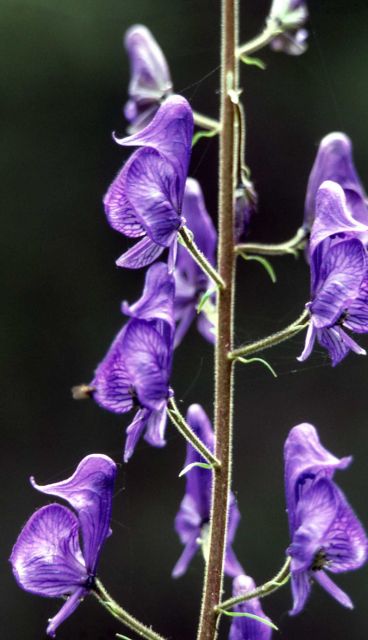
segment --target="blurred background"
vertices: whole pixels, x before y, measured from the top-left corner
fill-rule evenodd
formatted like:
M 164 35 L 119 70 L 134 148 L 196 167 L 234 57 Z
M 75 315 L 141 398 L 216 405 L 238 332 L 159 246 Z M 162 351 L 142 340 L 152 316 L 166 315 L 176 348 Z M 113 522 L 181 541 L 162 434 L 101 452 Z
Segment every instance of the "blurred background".
M 1 365 L 2 370 L 1 559 L 1 639 L 43 639 L 47 621 L 62 603 L 26 594 L 15 585 L 7 559 L 21 526 L 36 508 L 48 502 L 28 484 L 31 473 L 42 484 L 67 477 L 86 453 L 103 452 L 120 462 L 125 428 L 131 418 L 107 413 L 91 402 L 73 403 L 69 387 L 89 380 L 123 321 L 119 308 L 123 298 L 133 302 L 140 294 L 144 273 L 116 269 L 114 261 L 128 247 L 128 240 L 108 227 L 102 208 L 102 196 L 129 153 L 112 142 L 111 132 L 124 133 L 123 109 L 129 76 L 128 61 L 122 47 L 122 34 L 132 23 L 141 22 L 151 29 L 168 58 L 176 91 L 183 94 L 197 111 L 218 116 L 219 2 L 205 0 L 0 0 L 2 118 L 1 182 L 3 186 L 1 249 L 2 273 Z M 356 164 L 363 180 L 368 174 L 367 1 L 311 0 L 309 52 L 297 59 L 266 50 L 259 55 L 267 64 L 267 72 L 243 66 L 242 79 L 248 126 L 247 157 L 259 195 L 259 213 L 252 221 L 250 240 L 279 242 L 290 237 L 301 223 L 306 184 L 320 138 L 335 129 L 347 132 L 353 138 Z M 242 516 L 234 548 L 246 569 L 259 584 L 274 575 L 282 563 L 288 537 L 283 487 L 282 446 L 290 427 L 305 420 L 317 426 L 323 444 L 338 456 L 354 454 L 354 465 L 336 478 L 367 527 L 367 360 L 352 354 L 334 370 L 321 348 L 303 365 L 296 361 L 305 339 L 302 335 L 266 354 L 279 375 L 276 380 L 258 365 L 237 368 L 234 486 Z M 185 480 L 177 478 L 185 457 L 185 444 L 169 425 L 166 448 L 158 451 L 141 442 L 132 460 L 119 471 L 113 514 L 113 533 L 100 560 L 99 575 L 112 595 L 136 616 L 174 640 L 194 639 L 202 584 L 203 565 L 199 554 L 184 577 L 174 582 L 169 575 L 182 549 L 172 524 L 185 488 Z M 236 343 L 252 340 L 284 327 L 299 315 L 309 295 L 309 274 L 304 259 L 291 256 L 272 260 L 279 280 L 275 286 L 257 263 L 239 263 Z M 367 568 L 338 576 L 337 583 L 351 595 L 357 610 L 345 611 L 316 585 L 305 612 L 293 619 L 286 614 L 292 602 L 288 586 L 264 602 L 265 611 L 280 628 L 280 639 L 359 640 L 367 637 Z M 191 402 L 201 402 L 212 416 L 212 349 L 193 329 L 176 353 L 172 383 L 184 412 Z M 118 632 L 130 634 L 104 612 L 91 597 L 56 633 L 59 640 L 109 640 Z M 209 211 L 216 218 L 217 141 L 200 141 L 192 154 L 191 174 L 201 181 Z M 241 30 L 244 41 L 260 31 L 270 2 L 242 0 Z M 221 625 L 221 638 L 227 638 L 228 622 Z M 367 337 L 358 340 L 368 348 Z

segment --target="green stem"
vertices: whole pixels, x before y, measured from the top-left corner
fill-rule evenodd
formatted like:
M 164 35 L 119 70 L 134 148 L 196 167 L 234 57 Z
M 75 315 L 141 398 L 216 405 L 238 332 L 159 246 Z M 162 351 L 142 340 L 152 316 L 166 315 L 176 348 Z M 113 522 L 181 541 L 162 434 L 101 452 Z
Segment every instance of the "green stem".
M 194 121 L 195 125 L 203 129 L 211 131 L 217 131 L 219 132 L 221 127 L 219 122 L 216 120 L 194 111 L 193 113 Z
M 184 437 L 202 456 L 211 466 L 213 469 L 220 468 L 220 462 L 198 437 L 191 428 L 182 415 L 179 410 L 173 397 L 168 402 L 167 412 L 174 425 Z
M 256 254 L 261 255 L 276 256 L 288 254 L 296 254 L 298 250 L 303 249 L 308 233 L 302 226 L 291 239 L 285 242 L 277 244 L 246 243 L 236 245 L 234 250 L 236 254 Z
M 293 337 L 306 328 L 309 323 L 309 311 L 305 309 L 299 318 L 284 329 L 264 338 L 239 348 L 232 351 L 227 355 L 230 360 L 235 360 L 240 356 L 247 356 L 266 349 L 283 342 Z
M 262 585 L 242 595 L 234 597 L 220 603 L 216 609 L 217 613 L 221 613 L 221 610 L 228 610 L 237 605 L 243 602 L 248 601 L 254 598 L 261 598 L 266 596 L 277 590 L 282 586 L 287 583 L 290 576 L 290 564 L 291 560 L 289 556 L 284 565 L 275 577 Z
M 269 18 L 266 23 L 266 26 L 262 33 L 257 36 L 253 39 L 237 48 L 236 54 L 239 59 L 243 56 L 247 56 L 252 54 L 258 51 L 266 46 L 277 36 L 283 33 L 283 29 L 273 20 Z
M 225 289 L 225 284 L 223 279 L 206 258 L 195 243 L 193 239 L 192 234 L 187 227 L 183 226 L 179 231 L 179 233 L 182 243 L 190 253 L 192 257 L 202 270 L 216 285 L 220 289 Z
M 91 591 L 104 608 L 112 615 L 122 623 L 139 635 L 139 636 L 148 640 L 164 640 L 164 637 L 152 630 L 152 628 L 145 625 L 127 612 L 114 601 L 108 593 L 100 581 L 96 579 L 95 588 Z

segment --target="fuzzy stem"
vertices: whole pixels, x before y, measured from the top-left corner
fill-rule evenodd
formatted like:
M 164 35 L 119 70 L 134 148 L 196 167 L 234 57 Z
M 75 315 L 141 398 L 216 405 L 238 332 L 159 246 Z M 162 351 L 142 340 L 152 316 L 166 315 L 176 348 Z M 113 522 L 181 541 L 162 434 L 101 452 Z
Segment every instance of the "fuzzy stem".
M 194 122 L 197 127 L 211 131 L 219 131 L 220 129 L 220 123 L 216 120 L 208 117 L 204 115 L 197 112 L 193 111 Z
M 282 568 L 275 577 L 262 585 L 242 595 L 231 598 L 219 604 L 216 609 L 220 614 L 222 610 L 227 610 L 243 602 L 248 601 L 254 598 L 260 598 L 271 594 L 285 584 L 286 584 L 290 576 L 290 565 L 291 559 L 288 557 Z
M 100 581 L 96 580 L 94 588 L 92 592 L 105 609 L 122 623 L 135 632 L 139 636 L 148 640 L 164 640 L 164 637 L 154 631 L 149 627 L 139 621 L 127 612 L 114 601 L 108 593 Z
M 174 425 L 184 437 L 202 456 L 214 469 L 219 467 L 220 465 L 219 461 L 197 436 L 186 421 L 180 412 L 175 402 L 174 398 L 170 398 L 168 405 L 167 412 Z
M 293 337 L 307 327 L 309 323 L 309 312 L 306 308 L 299 318 L 284 329 L 247 345 L 238 348 L 232 351 L 228 355 L 229 360 L 235 360 L 241 356 L 247 356 L 266 349 L 281 343 Z
M 225 284 L 223 279 L 210 263 L 195 243 L 191 232 L 187 227 L 183 226 L 180 230 L 179 233 L 182 243 L 202 270 L 216 285 L 218 289 L 224 288 Z
M 215 454 L 222 466 L 213 473 L 212 503 L 210 522 L 208 562 L 206 568 L 201 611 L 198 634 L 198 640 L 214 640 L 217 636 L 217 618 L 215 608 L 221 598 L 222 592 L 228 516 L 228 502 L 231 483 L 233 400 L 233 366 L 227 356 L 233 345 L 235 256 L 234 251 L 234 209 L 239 137 L 237 114 L 235 104 L 238 94 L 238 63 L 235 53 L 237 45 L 238 21 L 238 0 L 222 0 L 221 43 L 221 121 L 219 167 L 219 219 L 218 264 L 219 273 L 226 286 L 218 291 L 217 300 L 217 336 L 215 352 Z
M 262 33 L 257 36 L 253 39 L 237 48 L 236 55 L 240 58 L 243 56 L 248 56 L 258 51 L 268 45 L 274 38 L 282 33 L 284 29 L 273 20 L 269 18 L 266 23 L 266 25 Z
M 235 246 L 235 250 L 236 254 L 256 254 L 261 255 L 276 256 L 288 254 L 297 254 L 297 251 L 304 247 L 308 232 L 302 226 L 291 239 L 282 243 L 276 244 L 248 243 L 239 244 Z

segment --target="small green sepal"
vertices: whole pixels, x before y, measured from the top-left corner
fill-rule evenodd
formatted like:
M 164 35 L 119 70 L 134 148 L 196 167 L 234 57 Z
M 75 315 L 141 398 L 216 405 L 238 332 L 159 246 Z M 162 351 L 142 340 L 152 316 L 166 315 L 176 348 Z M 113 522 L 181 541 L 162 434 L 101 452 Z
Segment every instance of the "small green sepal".
M 264 359 L 256 357 L 248 359 L 241 357 L 237 357 L 236 360 L 244 364 L 250 364 L 254 362 L 258 362 L 262 364 L 269 370 L 272 375 L 276 378 L 278 377 L 277 374 L 271 365 Z
M 260 59 L 255 57 L 251 57 L 244 54 L 240 56 L 240 60 L 247 65 L 254 66 L 262 70 L 266 70 L 266 64 Z
M 265 625 L 268 626 L 277 631 L 279 631 L 278 627 L 268 619 L 258 616 L 254 614 L 242 612 L 236 612 L 224 610 L 218 607 L 217 611 L 222 614 L 231 617 L 245 617 L 256 620 Z
M 197 467 L 198 467 L 211 470 L 212 468 L 211 464 L 198 462 L 193 462 L 186 466 L 179 474 L 179 478 L 183 476 L 189 472 L 192 468 Z
M 219 129 L 213 129 L 211 130 L 201 130 L 195 133 L 192 139 L 192 147 L 196 146 L 195 145 L 200 139 L 205 138 L 210 138 L 214 137 L 219 134 Z
M 265 258 L 261 256 L 255 255 L 249 255 L 244 253 L 240 253 L 241 257 L 246 260 L 252 260 L 260 263 L 264 268 L 267 272 L 270 277 L 271 281 L 275 284 L 277 280 L 276 274 L 274 269 L 270 262 Z

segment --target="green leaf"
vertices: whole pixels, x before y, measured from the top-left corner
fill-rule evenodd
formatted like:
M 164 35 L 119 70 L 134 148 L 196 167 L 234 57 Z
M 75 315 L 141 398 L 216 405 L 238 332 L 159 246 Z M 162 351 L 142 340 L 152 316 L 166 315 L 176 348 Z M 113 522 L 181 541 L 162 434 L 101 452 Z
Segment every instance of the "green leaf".
M 251 66 L 255 66 L 261 70 L 265 70 L 266 69 L 266 65 L 261 59 L 254 57 L 247 56 L 243 54 L 243 55 L 240 56 L 240 60 L 244 63 Z
M 118 638 L 122 640 L 130 640 L 132 639 L 124 635 L 122 635 L 117 633 L 116 636 L 116 638 Z
M 226 615 L 230 617 L 247 617 L 258 621 L 263 624 L 272 628 L 277 631 L 279 630 L 277 626 L 269 620 L 265 618 L 250 613 L 236 612 L 223 610 L 220 608 L 217 610 L 222 614 Z
M 182 477 L 183 476 L 191 470 L 192 468 L 197 467 L 203 468 L 206 469 L 212 469 L 212 467 L 210 464 L 206 463 L 197 462 L 193 462 L 188 465 L 180 472 L 178 477 Z
M 235 360 L 245 364 L 250 364 L 254 362 L 258 362 L 262 364 L 270 371 L 272 375 L 276 378 L 278 377 L 277 374 L 271 365 L 264 359 L 257 357 L 252 358 L 248 359 L 241 357 L 239 357 Z
M 219 134 L 219 129 L 213 129 L 211 130 L 201 130 L 195 133 L 192 140 L 192 147 L 196 146 L 195 145 L 200 139 L 205 138 L 211 138 Z
M 265 269 L 269 275 L 273 283 L 276 283 L 277 280 L 275 271 L 274 271 L 273 267 L 269 261 L 265 258 L 261 256 L 255 255 L 249 255 L 244 253 L 240 253 L 241 257 L 246 260 L 251 261 L 251 260 L 259 262 Z
M 206 303 L 213 294 L 216 293 L 217 289 L 216 286 L 215 288 L 211 288 L 206 291 L 202 296 L 196 308 L 197 313 L 199 314 L 203 309 Z

